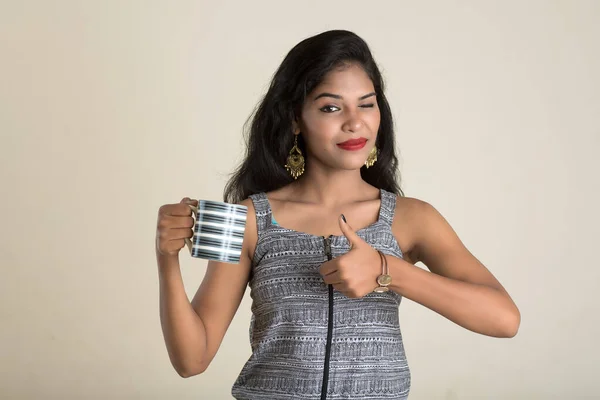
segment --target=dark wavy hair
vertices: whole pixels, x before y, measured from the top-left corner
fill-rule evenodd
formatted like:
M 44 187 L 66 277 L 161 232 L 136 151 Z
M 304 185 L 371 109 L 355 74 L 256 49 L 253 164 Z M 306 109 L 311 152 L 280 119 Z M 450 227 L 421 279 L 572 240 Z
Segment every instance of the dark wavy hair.
M 292 123 L 299 114 L 306 97 L 317 86 L 322 82 L 326 74 L 335 68 L 352 63 L 360 64 L 373 83 L 380 112 L 380 123 L 376 144 L 379 150 L 377 162 L 368 169 L 364 166 L 360 169 L 362 179 L 373 186 L 403 196 L 399 183 L 398 161 L 395 151 L 395 137 L 391 110 L 384 93 L 384 82 L 367 43 L 355 33 L 344 30 L 330 30 L 305 39 L 292 48 L 280 65 L 273 77 L 267 92 L 244 125 L 245 132 L 248 123 L 252 117 L 249 133 L 245 135 L 246 153 L 243 161 L 231 176 L 224 190 L 224 202 L 238 203 L 252 194 L 275 190 L 293 182 L 293 178 L 284 167 L 289 153 L 293 145 Z M 298 138 L 298 146 L 306 155 L 306 148 L 301 134 Z

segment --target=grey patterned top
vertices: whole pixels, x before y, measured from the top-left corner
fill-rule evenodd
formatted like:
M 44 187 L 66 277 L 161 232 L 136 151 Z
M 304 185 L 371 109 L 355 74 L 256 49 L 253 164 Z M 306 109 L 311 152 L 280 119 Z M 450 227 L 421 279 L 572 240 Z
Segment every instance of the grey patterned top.
M 401 296 L 395 292 L 371 293 L 360 299 L 350 299 L 324 283 L 319 271 L 320 264 L 349 252 L 349 241 L 343 236 L 330 236 L 326 238 L 288 229 L 272 223 L 272 211 L 265 192 L 251 195 L 256 212 L 258 236 L 249 284 L 253 301 L 250 334 L 252 353 L 231 389 L 235 399 L 270 400 L 303 399 L 317 400 L 322 399 L 398 400 L 407 398 L 410 386 L 410 376 L 401 335 L 398 312 Z M 402 252 L 391 231 L 396 202 L 396 194 L 380 189 L 381 203 L 378 221 L 356 233 L 372 246 L 386 254 L 402 258 Z

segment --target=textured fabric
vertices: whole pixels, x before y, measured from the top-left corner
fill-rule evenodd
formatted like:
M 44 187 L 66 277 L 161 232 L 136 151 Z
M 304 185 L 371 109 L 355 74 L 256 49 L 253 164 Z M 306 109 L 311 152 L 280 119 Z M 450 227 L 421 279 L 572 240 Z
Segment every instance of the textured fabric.
M 322 394 L 327 342 L 329 311 L 329 291 L 319 272 L 320 265 L 327 261 L 325 241 L 323 237 L 296 231 L 272 224 L 272 211 L 265 193 L 250 195 L 257 213 L 258 237 L 249 284 L 253 301 L 250 329 L 251 356 L 244 366 L 232 388 L 232 395 L 238 400 L 287 399 L 372 399 L 407 399 L 410 386 L 410 374 L 403 346 L 398 314 L 401 296 L 392 291 L 384 293 L 371 293 L 360 299 L 351 299 L 333 290 L 333 328 L 331 337 L 326 396 Z M 381 203 L 378 221 L 356 233 L 372 246 L 386 254 L 402 258 L 402 252 L 391 231 L 396 201 L 395 194 L 380 189 Z M 343 236 L 329 236 L 331 254 L 334 259 L 350 251 L 348 240 Z

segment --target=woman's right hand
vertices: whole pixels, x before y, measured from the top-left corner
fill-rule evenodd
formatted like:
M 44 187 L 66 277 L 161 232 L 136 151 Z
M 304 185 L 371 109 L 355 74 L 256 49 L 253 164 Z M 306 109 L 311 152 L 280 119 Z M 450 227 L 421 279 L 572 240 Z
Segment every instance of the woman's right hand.
M 198 207 L 198 201 L 185 197 L 177 204 L 167 204 L 160 207 L 158 214 L 156 238 L 156 250 L 159 255 L 166 255 L 173 256 L 178 255 L 179 251 L 185 246 L 185 239 L 190 239 L 193 235 L 194 218 L 193 220 L 191 206 Z

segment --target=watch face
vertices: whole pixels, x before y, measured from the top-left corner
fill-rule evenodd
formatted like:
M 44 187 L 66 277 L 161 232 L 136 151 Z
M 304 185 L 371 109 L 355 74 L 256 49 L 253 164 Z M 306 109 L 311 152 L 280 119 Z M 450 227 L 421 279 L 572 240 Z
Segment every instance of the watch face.
M 390 275 L 380 275 L 377 279 L 378 284 L 385 286 L 390 284 L 392 281 L 392 279 Z

